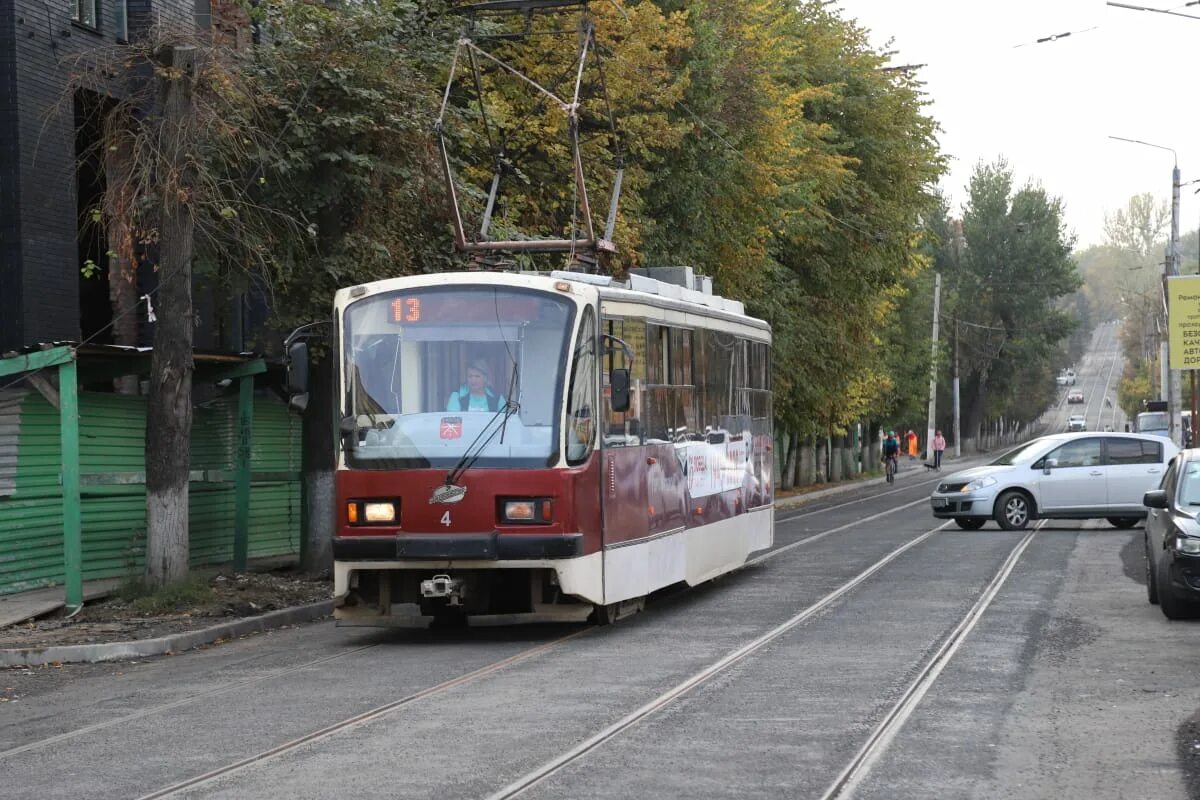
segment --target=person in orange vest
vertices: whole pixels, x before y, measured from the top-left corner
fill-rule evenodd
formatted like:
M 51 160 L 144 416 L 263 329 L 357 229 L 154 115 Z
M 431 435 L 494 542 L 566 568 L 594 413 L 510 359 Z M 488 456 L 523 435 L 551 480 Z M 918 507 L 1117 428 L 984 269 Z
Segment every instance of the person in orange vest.
M 915 460 L 918 454 L 918 436 L 910 429 L 906 435 L 906 440 L 907 450 L 910 460 Z

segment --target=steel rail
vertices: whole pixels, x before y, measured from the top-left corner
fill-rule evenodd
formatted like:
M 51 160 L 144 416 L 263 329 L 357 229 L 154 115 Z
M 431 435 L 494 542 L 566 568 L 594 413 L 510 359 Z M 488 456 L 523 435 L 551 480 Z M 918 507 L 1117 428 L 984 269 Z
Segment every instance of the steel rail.
M 570 640 L 586 635 L 596 628 L 585 628 L 451 679 L 439 683 L 273 747 L 235 762 L 141 796 L 138 800 L 154 800 L 171 796 L 235 773 L 255 764 L 357 726 L 367 723 L 419 701 L 485 677 L 522 662 L 542 655 Z
M 937 679 L 992 603 L 1035 535 L 1046 524 L 1044 519 L 1023 537 L 1014 548 L 991 581 L 971 608 L 931 657 L 897 702 L 874 730 L 852 760 L 840 773 L 820 799 L 850 798 L 888 748 Z
M 506 800 L 522 793 L 636 724 L 647 717 L 663 709 L 681 697 L 813 617 L 866 581 L 903 554 L 945 528 L 948 522 L 929 530 L 896 549 L 812 605 L 684 680 L 665 692 L 556 757 L 488 796 L 487 800 Z M 769 554 L 778 555 L 782 549 Z
M 307 661 L 297 665 L 256 677 L 239 681 L 182 698 L 97 722 L 79 728 L 5 750 L 0 751 L 0 759 L 16 755 L 45 746 L 62 742 L 84 735 L 183 706 L 198 701 L 259 683 L 276 679 L 317 665 L 326 663 L 378 647 L 380 644 L 371 644 L 343 652 Z

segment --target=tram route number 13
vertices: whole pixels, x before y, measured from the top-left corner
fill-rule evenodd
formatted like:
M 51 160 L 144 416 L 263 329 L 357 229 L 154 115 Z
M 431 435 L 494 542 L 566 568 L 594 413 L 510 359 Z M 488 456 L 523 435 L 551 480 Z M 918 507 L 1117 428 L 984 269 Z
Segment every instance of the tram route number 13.
M 440 523 L 444 526 L 448 527 L 452 524 L 450 511 L 446 511 L 441 518 Z
M 411 297 L 407 298 L 400 298 L 393 300 L 391 304 L 392 322 L 402 322 L 411 323 L 420 322 L 422 318 L 421 309 L 421 299 L 416 297 Z

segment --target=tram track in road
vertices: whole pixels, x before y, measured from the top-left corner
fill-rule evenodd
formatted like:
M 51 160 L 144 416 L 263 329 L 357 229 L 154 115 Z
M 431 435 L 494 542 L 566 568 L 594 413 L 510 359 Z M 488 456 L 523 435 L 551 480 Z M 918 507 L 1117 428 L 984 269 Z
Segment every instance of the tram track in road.
M 488 796 L 487 800 L 506 800 L 520 795 L 645 719 L 666 708 L 685 695 L 817 615 L 875 575 L 902 555 L 945 529 L 949 523 L 945 523 L 924 532 L 896 548 L 848 581 L 793 616 L 685 679 L 615 722 L 598 731 L 571 748 Z M 784 551 L 780 549 L 765 555 L 777 555 Z
M 38 740 L 0 751 L 0 760 L 44 747 L 62 743 L 81 736 L 132 722 L 147 717 L 180 708 L 189 704 L 209 699 L 244 688 L 290 675 L 379 647 L 379 642 L 314 659 L 266 674 L 234 682 L 205 691 L 196 693 L 168 702 L 141 709 Z
M 584 628 L 464 674 L 399 698 L 320 729 L 259 752 L 248 757 L 141 796 L 137 800 L 156 800 L 177 795 L 183 792 L 231 775 L 256 764 L 380 718 L 414 703 L 454 689 L 546 653 L 569 641 L 589 634 L 595 628 Z
M 1038 531 L 1044 527 L 1047 521 L 1043 519 L 1017 543 L 972 607 L 941 644 L 849 762 L 838 775 L 819 800 L 846 800 L 853 797 L 855 791 L 885 752 L 953 657 L 988 609 Z
M 948 528 L 945 524 L 916 536 L 796 615 L 682 681 L 625 716 L 580 741 L 576 745 L 487 796 L 487 800 L 509 800 L 533 790 L 536 796 L 557 796 L 570 782 L 540 786 L 576 765 L 576 771 L 592 769 L 591 764 L 619 761 L 621 750 L 614 740 L 644 721 L 649 725 L 653 716 L 798 627 L 865 582 L 904 553 Z M 858 781 L 866 777 L 959 650 L 993 604 L 1041 527 L 1044 521 L 1023 535 L 998 565 L 984 577 L 985 584 L 970 608 L 952 621 L 947 632 L 936 641 L 898 697 L 821 798 L 827 800 L 852 796 Z M 603 749 L 610 741 L 617 750 L 598 761 L 576 764 Z M 727 680 L 721 687 L 707 690 L 724 695 L 735 691 Z M 637 751 L 640 746 L 637 740 L 623 744 L 625 752 Z M 791 722 L 801 718 L 788 716 L 773 722 Z M 643 741 L 654 738 L 653 731 L 640 734 Z M 731 680 L 751 681 L 749 675 Z

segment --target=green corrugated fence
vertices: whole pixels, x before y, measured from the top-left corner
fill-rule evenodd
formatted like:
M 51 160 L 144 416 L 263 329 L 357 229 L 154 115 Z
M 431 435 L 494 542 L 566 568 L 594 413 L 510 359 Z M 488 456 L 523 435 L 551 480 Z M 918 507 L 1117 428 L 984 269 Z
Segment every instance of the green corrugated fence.
M 0 392 L 0 595 L 64 582 L 59 412 L 35 391 Z M 145 397 L 80 392 L 80 438 L 83 580 L 140 574 L 145 542 L 144 445 Z M 300 423 L 278 400 L 255 398 L 251 458 L 252 479 L 249 533 L 249 557 L 298 555 L 300 539 Z M 235 497 L 233 474 L 236 449 L 237 394 L 196 408 L 192 434 L 192 482 L 190 486 L 191 558 L 193 565 L 227 562 L 233 559 Z

